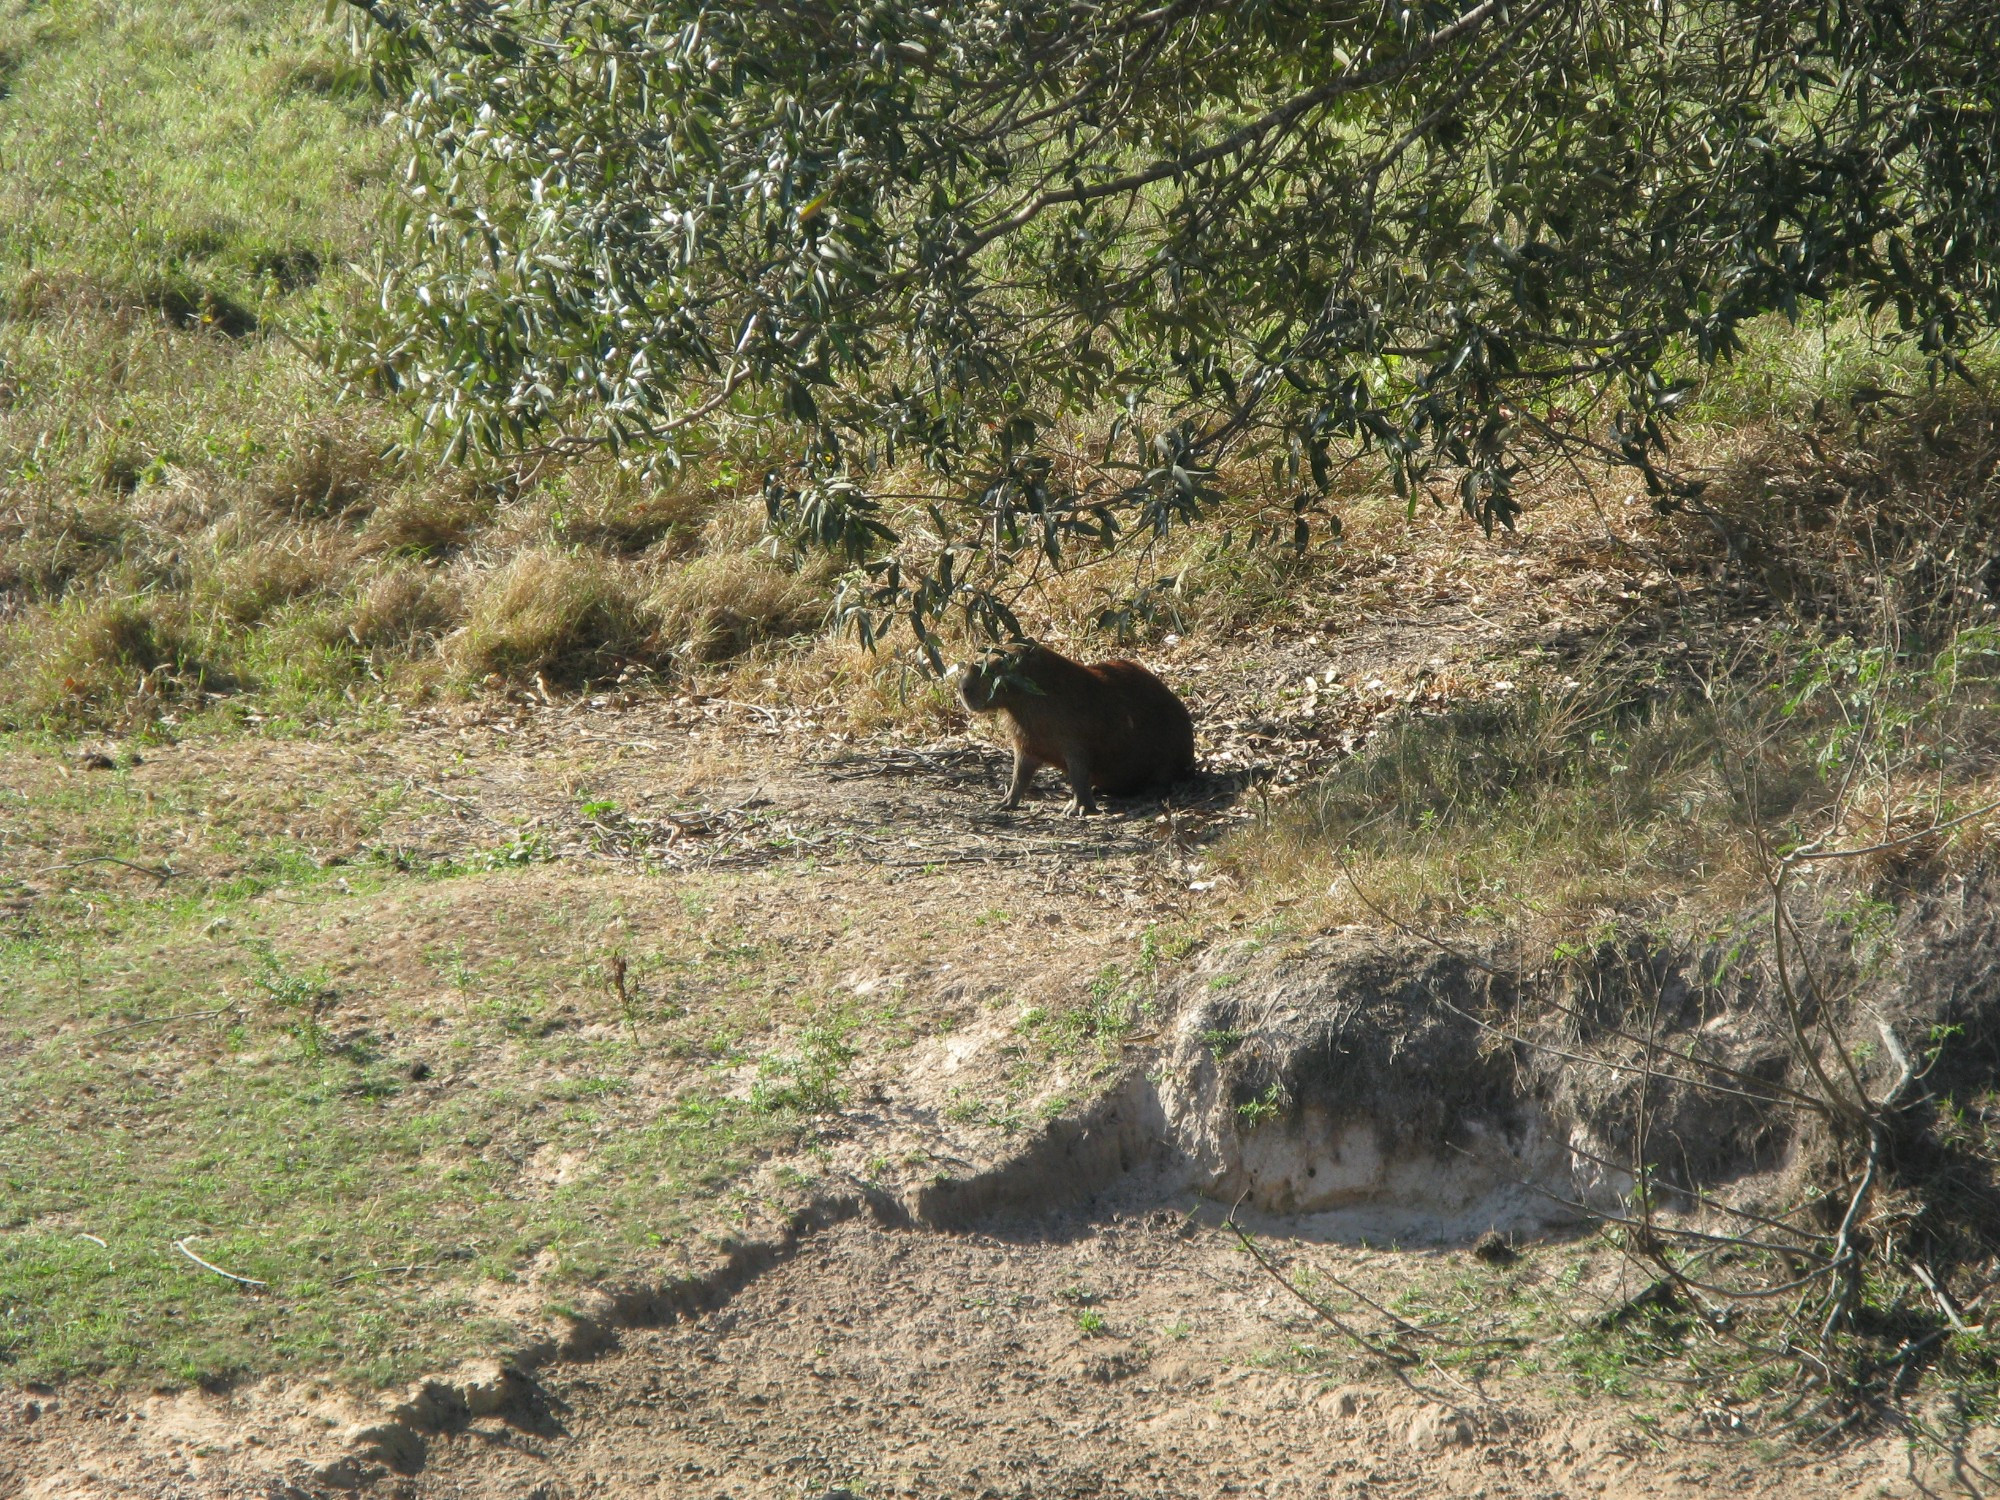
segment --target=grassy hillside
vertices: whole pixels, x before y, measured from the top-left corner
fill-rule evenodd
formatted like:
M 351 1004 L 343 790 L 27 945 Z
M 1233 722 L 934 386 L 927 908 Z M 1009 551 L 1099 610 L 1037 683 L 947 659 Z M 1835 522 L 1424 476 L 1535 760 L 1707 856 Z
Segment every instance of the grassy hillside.
M 502 676 L 576 680 L 714 659 L 820 619 L 823 583 L 751 552 L 760 510 L 727 467 L 677 486 L 641 485 L 611 465 L 553 473 L 444 471 L 391 457 L 400 419 L 365 400 L 345 401 L 299 345 L 321 310 L 337 322 L 366 288 L 351 266 L 369 256 L 369 227 L 386 198 L 394 146 L 340 31 L 318 4 L 185 7 L 142 4 L 11 5 L 0 13 L 0 677 L 0 727 L 130 730 L 257 701 L 261 716 L 322 718 L 330 706 Z
M 3 715 L 18 725 L 129 720 L 145 713 L 134 693 L 162 701 L 255 673 L 280 688 L 318 682 L 341 670 L 320 651 L 276 650 L 266 633 L 301 627 L 305 604 L 341 582 L 324 523 L 377 476 L 373 454 L 388 432 L 366 409 L 333 410 L 330 387 L 283 335 L 320 297 L 342 297 L 340 267 L 362 249 L 382 193 L 389 152 L 363 84 L 344 63 L 317 5 L 176 6 L 70 3 L 0 10 L 0 433 L 0 619 L 7 665 Z

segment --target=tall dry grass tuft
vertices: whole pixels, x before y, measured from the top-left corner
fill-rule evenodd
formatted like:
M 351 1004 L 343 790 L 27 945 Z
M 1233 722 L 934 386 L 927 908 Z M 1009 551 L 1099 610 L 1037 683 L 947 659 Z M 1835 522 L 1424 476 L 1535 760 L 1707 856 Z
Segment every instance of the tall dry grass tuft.
M 295 434 L 277 465 L 259 483 L 256 498 L 265 507 L 296 519 L 347 519 L 365 512 L 373 489 L 384 468 L 380 448 L 366 435 L 327 422 Z
M 681 556 L 695 549 L 715 507 L 714 497 L 693 476 L 681 475 L 666 483 L 645 479 L 610 463 L 576 468 L 551 486 L 540 515 L 550 535 L 559 542 L 623 556 L 652 552 L 656 556 Z
M 648 607 L 657 620 L 661 634 L 676 653 L 689 662 L 710 663 L 732 658 L 763 642 L 801 634 L 823 625 L 827 612 L 828 571 L 823 565 L 802 572 L 788 571 L 765 554 L 749 551 L 708 552 L 662 571 L 648 598 Z
M 69 490 L 50 481 L 0 488 L 0 618 L 33 603 L 54 602 L 74 582 L 95 576 L 124 562 L 138 538 L 132 507 L 119 498 L 85 490 Z
M 771 651 L 755 651 L 733 661 L 717 665 L 703 683 L 731 698 L 770 701 L 822 711 L 826 722 L 863 734 L 893 729 L 925 738 L 937 738 L 964 728 L 965 716 L 952 684 L 928 674 L 906 653 L 868 649 L 852 638 L 819 634 Z
M 9 728 L 71 728 L 108 723 L 128 725 L 145 720 L 162 703 L 213 684 L 215 676 L 199 659 L 184 600 L 150 595 L 88 596 L 72 594 L 59 603 L 28 609 L 0 638 L 0 725 Z
M 388 496 L 374 509 L 360 535 L 373 551 L 420 556 L 445 556 L 466 547 L 491 520 L 502 499 L 502 487 L 493 482 L 465 475 L 446 479 L 426 476 Z
M 462 592 L 453 582 L 431 569 L 408 563 L 393 563 L 371 578 L 361 582 L 346 612 L 347 637 L 362 649 L 374 653 L 395 653 L 410 656 L 428 654 L 463 617 L 464 603 Z
M 262 624 L 287 604 L 337 589 L 350 567 L 353 549 L 346 539 L 323 528 L 287 527 L 277 533 L 222 550 L 211 584 L 218 613 L 230 624 L 242 628 Z
M 1936 641 L 1968 620 L 2000 608 L 2000 402 L 1953 392 L 1951 399 L 1939 396 L 1771 429 L 1727 459 L 1704 499 L 1748 578 L 1803 623 L 1867 633 L 1888 619 L 1913 641 Z
M 656 615 L 641 598 L 628 569 L 599 555 L 536 548 L 521 553 L 482 578 L 471 593 L 465 626 L 445 646 L 454 669 L 475 678 L 543 675 L 555 682 L 578 684 L 611 677 L 627 665 L 654 665 L 662 661 Z

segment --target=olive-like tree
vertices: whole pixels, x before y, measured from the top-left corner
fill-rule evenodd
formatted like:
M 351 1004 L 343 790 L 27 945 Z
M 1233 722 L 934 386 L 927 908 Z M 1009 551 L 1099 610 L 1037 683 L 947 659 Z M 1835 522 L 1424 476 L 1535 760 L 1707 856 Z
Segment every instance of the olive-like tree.
M 1514 479 L 1537 448 L 1583 446 L 1636 468 L 1660 504 L 1687 498 L 1667 456 L 1667 426 L 1700 366 L 1730 357 L 1748 320 L 1830 298 L 1897 324 L 1944 371 L 2000 316 L 2000 7 L 1989 0 L 350 0 L 377 79 L 411 148 L 404 206 L 379 268 L 380 316 L 340 340 L 350 373 L 413 394 L 423 425 L 454 449 L 676 452 L 725 410 L 785 416 L 797 445 L 767 479 L 775 523 L 873 568 L 857 612 L 864 632 L 901 613 L 922 637 L 953 607 L 998 630 L 1012 623 L 993 585 L 1026 556 L 1163 532 L 1213 500 L 1223 458 L 1259 463 L 1304 533 L 1338 463 L 1372 452 L 1406 495 L 1445 484 L 1488 527 L 1515 515 Z M 922 577 L 893 562 L 890 499 L 916 500 L 936 538 Z

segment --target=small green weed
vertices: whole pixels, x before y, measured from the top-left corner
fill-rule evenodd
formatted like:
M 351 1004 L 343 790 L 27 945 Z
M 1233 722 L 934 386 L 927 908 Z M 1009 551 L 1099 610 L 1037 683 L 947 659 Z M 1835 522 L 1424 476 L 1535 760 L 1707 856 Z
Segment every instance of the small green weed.
M 841 1078 L 859 1053 L 849 1039 L 854 1023 L 836 1019 L 814 1023 L 800 1030 L 797 1052 L 767 1057 L 760 1065 L 758 1080 L 752 1085 L 752 1106 L 769 1113 L 789 1111 L 805 1114 L 837 1113 L 846 1100 Z
M 331 994 L 324 970 L 299 971 L 278 954 L 273 944 L 266 940 L 245 938 L 242 945 L 256 957 L 260 968 L 252 975 L 250 983 L 278 1007 L 295 1015 L 288 1028 L 299 1042 L 303 1057 L 316 1062 L 324 1056 L 326 1039 L 319 1020 L 321 1009 Z
M 1103 1062 L 1109 1062 L 1119 1044 L 1138 1027 L 1151 1021 L 1154 1014 L 1151 979 L 1143 975 L 1134 978 L 1118 965 L 1106 965 L 1095 977 L 1082 1001 L 1065 1006 L 1031 1008 L 1021 1019 L 1020 1030 L 1059 1056 L 1072 1056 L 1093 1049 Z
M 1239 1047 L 1245 1038 L 1245 1032 L 1235 1028 L 1209 1028 L 1199 1032 L 1199 1040 L 1217 1061 L 1229 1056 Z
M 1261 1095 L 1236 1105 L 1236 1113 L 1252 1129 L 1258 1128 L 1281 1113 L 1283 1092 L 1280 1084 L 1274 1081 Z
M 1008 1135 L 1018 1134 L 1029 1127 L 1030 1117 L 1021 1107 L 1020 1101 L 1011 1094 L 998 1100 L 969 1094 L 962 1090 L 954 1089 L 944 1112 L 946 1119 L 958 1124 L 983 1126 Z
M 475 867 L 490 871 L 521 867 L 553 859 L 553 848 L 546 836 L 538 833 L 516 833 L 507 843 L 477 856 L 474 861 Z

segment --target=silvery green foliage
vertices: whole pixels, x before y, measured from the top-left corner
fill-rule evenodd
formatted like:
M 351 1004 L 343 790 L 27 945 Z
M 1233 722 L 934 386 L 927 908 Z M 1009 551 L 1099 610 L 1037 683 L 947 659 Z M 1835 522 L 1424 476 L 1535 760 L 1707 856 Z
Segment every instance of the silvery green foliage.
M 1003 632 L 1012 622 L 990 585 L 1037 552 L 1055 561 L 1078 541 L 1163 533 L 1214 499 L 1225 455 L 1269 476 L 1305 538 L 1340 465 L 1373 454 L 1407 495 L 1447 488 L 1486 526 L 1515 515 L 1514 478 L 1537 449 L 1589 447 L 1635 467 L 1664 506 L 1688 496 L 1667 458 L 1667 423 L 1699 369 L 1736 351 L 1745 321 L 1831 297 L 1896 319 L 1941 370 L 2000 312 L 2000 8 L 1985 0 L 1230 0 L 412 0 L 357 9 L 377 79 L 411 148 L 403 212 L 378 271 L 381 317 L 337 341 L 350 374 L 411 393 L 427 430 L 457 450 L 611 449 L 673 457 L 720 413 L 785 418 L 798 443 L 768 477 L 773 519 L 791 534 L 873 566 L 855 604 L 864 633 L 900 612 L 920 633 L 954 607 Z M 891 561 L 883 476 L 925 471 L 935 570 L 911 579 Z

